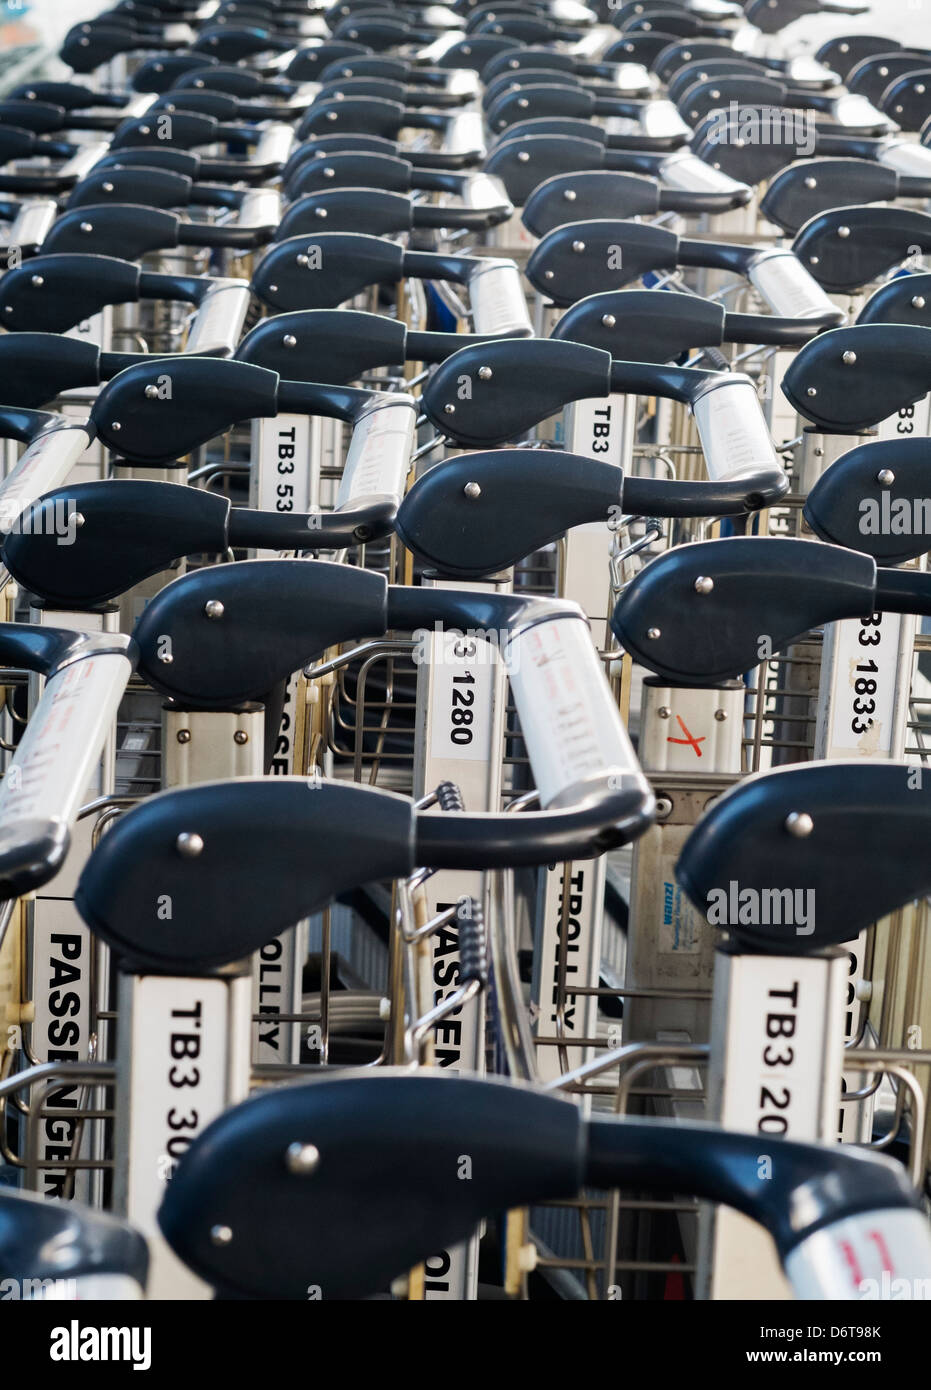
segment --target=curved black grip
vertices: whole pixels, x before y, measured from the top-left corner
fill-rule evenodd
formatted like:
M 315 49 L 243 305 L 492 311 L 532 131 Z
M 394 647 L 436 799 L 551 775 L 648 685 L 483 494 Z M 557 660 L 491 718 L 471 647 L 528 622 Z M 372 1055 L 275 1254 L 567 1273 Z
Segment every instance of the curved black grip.
M 824 472 L 811 490 L 804 507 L 804 517 L 814 532 L 823 540 L 871 555 L 880 565 L 898 565 L 926 553 L 931 546 L 931 441 L 925 438 L 901 438 L 867 443 L 844 454 Z
M 193 572 L 172 582 L 148 605 L 137 626 L 135 636 L 141 652 L 140 668 L 152 686 L 186 706 L 220 709 L 233 708 L 258 698 L 333 644 L 359 637 L 384 634 L 387 626 L 387 585 L 382 575 L 332 563 L 296 560 L 262 561 L 256 559 Z M 206 609 L 219 602 L 222 612 Z
M 810 763 L 747 779 L 715 802 L 686 841 L 675 874 L 693 902 L 751 949 L 798 954 L 851 940 L 863 929 L 905 903 L 924 896 L 931 885 L 927 846 L 931 817 L 931 789 L 915 782 L 914 769 L 900 763 L 862 759 L 851 762 Z M 787 924 L 777 907 L 769 924 L 746 925 L 731 919 L 729 884 L 757 893 L 762 904 L 777 886 L 789 885 L 810 910 L 800 932 L 795 914 Z
M 871 283 L 911 258 L 931 253 L 931 216 L 908 208 L 879 206 L 836 208 L 813 217 L 796 236 L 792 248 L 802 263 L 825 289 L 835 292 L 853 291 Z
M 369 882 L 406 876 L 413 870 L 414 814 L 410 800 L 382 790 L 294 777 L 211 782 L 154 796 L 121 818 L 101 841 L 81 875 L 74 902 L 87 923 L 132 969 L 194 975 L 240 960 L 281 931 L 328 904 L 336 894 Z M 171 917 L 160 921 L 157 907 L 169 895 Z M 186 837 L 200 836 L 201 852 L 190 854 Z
M 846 432 L 863 432 L 923 398 L 931 386 L 931 328 L 899 323 L 884 323 L 841 328 L 824 333 L 801 348 L 782 379 L 782 391 L 800 414 L 822 429 Z
M 611 361 L 608 354 L 580 344 L 548 339 L 513 339 L 467 347 L 453 354 L 439 366 L 423 390 L 422 407 L 435 427 L 464 444 L 493 445 L 513 439 L 560 410 L 571 401 L 609 394 Z
M 272 309 L 283 312 L 301 309 L 336 308 L 372 284 L 392 284 L 402 279 L 404 252 L 399 245 L 373 236 L 351 233 L 321 233 L 311 236 L 290 238 L 271 247 L 254 273 L 252 285 L 254 292 Z
M 309 109 L 300 126 L 299 137 L 302 141 L 321 135 L 337 133 L 358 133 L 379 135 L 388 138 L 395 138 L 399 130 L 411 121 L 410 115 L 400 103 L 376 98 L 349 97 L 343 100 L 321 101 Z
M 157 463 L 177 459 L 229 430 L 236 423 L 277 414 L 278 375 L 251 364 L 230 359 L 178 356 L 170 359 L 153 359 L 151 365 L 143 361 L 119 373 L 102 389 L 91 412 L 99 437 L 108 446 L 129 458 L 145 463 Z
M 110 147 L 115 153 L 129 148 L 166 145 L 185 150 L 222 143 L 221 127 L 215 118 L 191 112 L 153 112 L 129 119 L 116 129 Z
M 179 78 L 196 69 L 217 63 L 217 59 L 202 53 L 181 52 L 158 52 L 142 61 L 134 73 L 130 84 L 133 91 L 144 94 L 153 93 L 162 94 L 175 86 Z
M 49 493 L 30 506 L 3 544 L 3 560 L 10 572 L 29 591 L 57 607 L 90 606 L 118 597 L 148 576 L 169 568 L 176 561 L 193 553 L 223 554 L 228 546 L 227 525 L 230 508 L 228 500 L 204 490 L 171 483 L 122 479 L 67 485 Z M 83 518 L 66 545 L 57 533 L 56 518 L 74 513 Z
M 140 295 L 141 268 L 124 260 L 106 256 L 64 254 L 35 257 L 26 264 L 10 270 L 0 279 L 0 325 L 11 331 L 29 330 L 33 332 L 63 333 L 92 317 L 107 305 L 138 302 Z
M 407 328 L 401 321 L 368 312 L 343 308 L 308 310 L 276 315 L 261 321 L 241 342 L 235 353 L 236 359 L 258 365 L 277 372 L 287 380 L 347 385 L 378 367 L 402 367 L 406 357 Z
M 414 172 L 411 162 L 387 151 L 362 149 L 344 150 L 334 152 L 322 150 L 319 157 L 299 158 L 301 151 L 297 152 L 285 174 L 287 191 L 290 197 L 295 200 L 303 195 L 340 188 L 374 188 L 397 193 L 409 193 L 414 185 Z
M 626 651 L 655 674 L 684 684 L 700 686 L 738 677 L 816 626 L 845 618 L 870 616 L 875 608 L 877 576 L 875 563 L 870 557 L 817 542 L 748 537 L 678 546 L 647 565 L 621 595 L 611 620 L 611 628 Z

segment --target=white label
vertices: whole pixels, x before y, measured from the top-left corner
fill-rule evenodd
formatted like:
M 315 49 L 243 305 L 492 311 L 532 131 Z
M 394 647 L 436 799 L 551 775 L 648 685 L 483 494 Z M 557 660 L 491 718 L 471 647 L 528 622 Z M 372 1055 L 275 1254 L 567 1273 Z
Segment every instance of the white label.
M 724 1092 L 721 1122 L 725 1127 L 759 1134 L 764 1140 L 788 1137 L 812 1141 L 822 1137 L 826 1089 L 839 1068 L 832 1065 L 833 1054 L 840 1049 L 841 1033 L 839 1026 L 827 1037 L 825 999 L 826 961 L 799 957 L 742 956 L 733 961 Z M 831 1115 L 837 1088 L 831 1091 Z M 827 1059 L 827 1080 L 823 1070 Z
M 476 334 L 487 335 L 531 336 L 532 328 L 518 268 L 513 261 L 487 261 L 471 275 L 469 282 L 473 329 Z
M 883 439 L 893 439 L 915 437 L 925 437 L 931 434 L 931 394 L 916 403 L 902 408 L 897 414 L 884 420 L 878 427 L 878 438 Z
M 176 1166 L 198 1134 L 221 1112 L 226 1103 L 229 986 L 221 980 L 142 976 L 132 981 L 131 1096 L 128 1134 L 127 1217 L 146 1237 L 157 1237 L 162 1246 L 155 1216 Z M 149 1291 L 153 1298 L 194 1296 L 205 1287 L 169 1251 L 159 1251 Z
M 42 899 L 35 904 L 32 934 L 32 993 L 35 1015 L 30 1032 L 31 1049 L 38 1061 L 74 1063 L 88 1059 L 91 1007 L 90 992 L 93 946 L 92 934 L 77 918 L 71 902 Z M 77 1121 L 65 1115 L 51 1115 L 39 1121 L 39 1156 L 43 1162 L 54 1163 L 76 1156 L 73 1152 L 78 1134 Z M 69 1082 L 46 1093 L 45 1104 L 56 1109 L 75 1110 L 84 1105 L 85 1082 Z M 64 1167 L 39 1169 L 39 1191 L 46 1197 L 63 1197 L 70 1170 Z M 82 1145 L 82 1152 L 86 1157 L 86 1145 Z
M 836 306 L 826 293 L 807 271 L 792 251 L 784 250 L 762 255 L 750 265 L 747 276 L 774 315 L 797 318 L 817 317 L 826 313 L 836 313 Z
M 663 161 L 661 168 L 662 180 L 668 187 L 685 191 L 714 193 L 721 192 L 734 194 L 747 187 L 693 155 L 687 154 L 676 154 Z
M 283 514 L 312 512 L 316 508 L 318 471 L 317 447 L 317 421 L 307 416 L 281 414 L 274 418 L 255 421 L 253 438 L 257 437 L 254 453 L 253 504 L 258 510 Z M 261 549 L 257 554 L 259 558 L 272 556 L 275 552 Z
M 493 719 L 495 683 L 495 668 L 499 659 L 497 649 L 494 645 L 473 636 L 444 631 L 430 635 L 431 715 L 431 755 L 432 759 L 482 761 L 488 760 Z
M 185 350 L 187 354 L 214 356 L 231 354 L 239 343 L 250 305 L 251 293 L 248 283 L 244 281 L 230 280 L 211 289 L 197 308 L 192 321 Z
M 883 166 L 891 168 L 902 175 L 923 178 L 931 177 L 931 150 L 915 141 L 903 140 L 896 140 L 885 144 L 879 149 L 878 160 Z
M 596 1036 L 598 996 L 574 993 L 573 986 L 598 986 L 605 887 L 605 858 L 547 866 L 542 872 L 544 887 L 534 955 L 538 965 L 534 992 L 537 1003 L 536 1032 L 546 1037 L 564 1036 L 569 1044 L 573 1039 Z M 559 1047 L 548 1043 L 537 1048 L 535 1055 L 539 1081 L 550 1081 L 585 1061 L 592 1049 L 568 1046 L 563 1065 Z M 563 956 L 565 984 L 562 994 L 559 987 Z M 567 914 L 563 931 L 563 912 Z
M 509 675 L 534 776 L 543 808 L 552 804 L 559 794 L 591 776 L 642 776 L 625 728 L 592 643 L 590 631 L 584 619 L 562 618 L 537 623 L 511 640 L 507 654 Z
M 337 499 L 337 510 L 357 506 L 367 499 L 380 498 L 394 499 L 399 503 L 403 495 L 414 446 L 417 408 L 412 399 L 406 396 L 362 416 L 353 431 Z
M 48 680 L 39 703 L 28 724 L 15 755 L 0 785 L 0 843 L 6 853 L 12 852 L 22 834 L 22 825 L 31 821 L 72 823 L 97 765 L 132 669 L 128 658 L 119 654 L 106 654 L 76 661 Z
M 729 380 L 725 377 L 720 386 L 715 386 L 697 399 L 692 408 L 705 458 L 708 475 L 713 481 L 722 481 L 751 469 L 776 468 L 780 467 L 755 388 L 749 380 L 742 378 Z
M 830 639 L 833 645 L 832 683 L 828 698 L 829 735 L 825 741 L 825 757 L 833 759 L 852 756 L 875 757 L 892 757 L 899 674 L 899 652 L 902 624 L 901 614 L 876 614 L 860 620 L 852 619 L 831 626 Z
M 572 452 L 595 458 L 621 468 L 625 465 L 628 439 L 629 396 L 613 394 L 607 397 L 590 398 L 574 402 L 566 408 L 566 448 Z M 618 476 L 618 501 L 619 503 L 623 478 Z M 577 597 L 567 593 L 568 597 Z
M 794 1249 L 786 1260 L 786 1271 L 798 1299 L 885 1301 L 892 1300 L 931 1300 L 931 1239 L 927 1218 L 917 1211 L 889 1209 L 855 1215 L 819 1230 Z
M 75 464 L 90 444 L 91 436 L 82 428 L 66 428 L 44 435 L 28 447 L 17 464 L 0 486 L 0 532 L 6 533 L 12 529 L 18 517 L 36 500 L 64 483 Z M 74 534 L 66 531 L 60 538 L 63 545 Z

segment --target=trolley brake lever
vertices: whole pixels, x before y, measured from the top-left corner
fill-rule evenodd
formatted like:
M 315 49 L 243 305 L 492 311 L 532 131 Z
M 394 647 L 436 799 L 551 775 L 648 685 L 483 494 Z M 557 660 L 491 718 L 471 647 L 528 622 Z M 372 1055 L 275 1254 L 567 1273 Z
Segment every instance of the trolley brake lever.
M 893 322 L 856 325 L 827 332 L 801 348 L 783 376 L 782 390 L 793 407 L 805 418 L 824 431 L 862 433 L 923 398 L 931 388 L 931 327 Z
M 774 503 L 789 490 L 788 477 L 776 467 L 768 478 L 750 469 L 745 481 L 738 476 L 721 482 L 686 482 L 625 477 L 620 468 L 592 458 L 559 451 L 514 449 L 456 456 L 430 469 L 415 482 L 400 506 L 396 530 L 405 545 L 441 574 L 474 579 L 504 571 L 573 527 L 590 522 L 612 523 L 625 514 L 656 517 L 685 516 L 717 517 L 742 515 Z
M 922 556 L 931 546 L 931 440 L 913 437 L 869 442 L 851 450 L 833 463 L 814 484 L 804 505 L 804 518 L 818 537 L 830 543 L 865 552 L 882 565 L 897 565 Z
M 777 1140 L 776 1180 L 759 1178 L 759 1137 L 681 1121 L 603 1117 L 589 1119 L 566 1099 L 511 1081 L 378 1068 L 268 1091 L 219 1115 L 186 1151 L 159 1210 L 159 1225 L 175 1252 L 224 1297 L 301 1299 L 310 1280 L 333 1298 L 356 1299 L 376 1294 L 435 1250 L 457 1246 L 494 1212 L 567 1198 L 587 1185 L 699 1197 L 736 1208 L 768 1229 L 800 1297 L 855 1300 L 864 1297 L 858 1278 L 882 1274 L 884 1248 L 907 1279 L 925 1279 L 931 1266 L 931 1241 L 920 1205 L 899 1163 L 873 1152 Z M 312 1175 L 297 1173 L 285 1156 L 311 1141 L 322 1160 Z M 475 1181 L 455 1181 L 457 1157 L 471 1154 Z M 228 1226 L 239 1235 L 221 1247 L 211 1233 Z M 244 1183 L 243 1172 L 262 1174 L 260 1183 Z M 371 1153 L 379 1152 L 378 1169 L 372 1173 Z
M 853 292 L 885 276 L 910 259 L 931 253 L 931 215 L 908 208 L 870 205 L 861 207 L 835 208 L 812 217 L 794 238 L 793 249 L 800 260 L 823 287 L 832 292 Z
M 759 470 L 762 489 L 768 488 L 779 465 L 754 386 L 748 377 L 655 363 L 612 361 L 608 353 L 583 344 L 550 339 L 503 340 L 464 348 L 440 364 L 423 390 L 422 407 L 435 428 L 465 446 L 488 446 L 519 437 L 572 402 L 616 393 L 663 396 L 689 404 L 697 424 L 710 476 L 719 480 L 738 476 L 749 485 L 749 470 Z
M 610 626 L 624 649 L 652 672 L 683 684 L 701 686 L 741 676 L 816 626 L 844 619 L 869 617 L 877 611 L 923 612 L 928 606 L 927 577 L 896 570 L 878 570 L 871 556 L 818 542 L 763 537 L 720 540 L 680 546 L 650 562 L 631 582 L 614 608 Z
M 277 231 L 280 212 L 280 202 L 277 195 L 269 190 L 263 221 L 246 225 L 237 222 L 220 224 L 188 221 L 177 214 L 148 204 L 140 205 L 113 203 L 80 206 L 62 214 L 51 227 L 43 244 L 44 254 L 80 254 L 92 246 L 96 255 L 118 256 L 126 261 L 139 261 L 148 253 L 186 247 L 225 248 L 242 252 L 259 249 L 270 241 Z
M 777 314 L 810 319 L 813 325 L 824 328 L 843 323 L 844 315 L 805 268 L 804 257 L 789 250 L 761 250 L 753 246 L 681 239 L 668 229 L 632 221 L 600 219 L 583 222 L 569 222 L 544 235 L 527 262 L 526 275 L 535 288 L 559 306 L 568 306 L 584 296 L 629 285 L 651 272 L 694 266 L 723 270 L 750 280 Z
M 550 117 L 589 120 L 594 117 L 622 117 L 639 121 L 640 129 L 629 134 L 606 136 L 606 147 L 610 149 L 638 149 L 656 152 L 669 152 L 688 143 L 691 132 L 671 102 L 658 100 L 640 101 L 598 96 L 581 87 L 549 84 L 523 87 L 502 93 L 488 111 L 486 117 L 490 129 L 500 134 L 516 123 L 541 117 Z
M 339 550 L 393 533 L 396 503 L 388 499 L 347 510 L 326 513 L 286 514 L 231 507 L 228 499 L 203 490 L 169 482 L 118 479 L 63 486 L 47 492 L 24 511 L 3 546 L 3 560 L 13 577 L 48 603 L 65 608 L 89 608 L 118 597 L 149 576 L 163 571 L 179 560 L 195 554 L 225 554 L 229 549 L 254 547 L 284 550 Z M 64 541 L 59 522 L 62 517 L 81 517 Z M 5 499 L 0 488 L 0 517 Z
M 810 763 L 750 777 L 717 800 L 692 831 L 680 855 L 675 875 L 694 903 L 739 942 L 755 950 L 801 955 L 844 942 L 906 903 L 924 897 L 931 889 L 927 852 L 931 792 L 914 778 L 914 765 L 861 759 Z M 746 925 L 733 910 L 731 884 L 760 893 L 775 883 L 791 885 L 794 891 L 814 895 L 803 932 L 774 912 L 771 924 Z
M 665 187 L 658 178 L 640 174 L 593 170 L 556 175 L 537 185 L 526 200 L 522 216 L 523 223 L 534 236 L 541 237 L 565 222 L 567 217 L 580 221 L 595 219 L 629 219 L 669 211 L 692 215 L 722 211 L 722 194 L 713 190 L 706 193 Z M 726 207 L 734 207 L 732 196 L 726 194 Z M 749 201 L 752 192 L 747 188 L 745 201 Z
M 795 236 L 811 218 L 837 207 L 892 202 L 902 198 L 931 198 L 931 177 L 909 177 L 879 163 L 861 159 L 819 158 L 794 164 L 780 172 L 770 183 L 759 207 L 766 220 L 781 228 L 788 236 Z
M 91 416 L 101 442 L 135 462 L 152 465 L 177 458 L 246 421 L 288 413 L 304 415 L 323 415 L 353 424 L 366 409 L 380 399 L 378 393 L 346 386 L 282 380 L 277 373 L 250 363 L 231 359 L 180 355 L 170 360 L 153 358 L 128 367 L 106 384 L 95 401 Z
M 415 202 L 409 195 L 372 188 L 358 187 L 329 189 L 303 195 L 290 205 L 276 229 L 276 239 L 285 240 L 293 236 L 311 236 L 323 226 L 330 232 L 347 232 L 363 226 L 369 235 L 393 236 L 419 229 L 449 229 L 488 230 L 508 220 L 514 210 L 504 194 L 495 206 L 472 208 L 454 204 L 437 205 Z

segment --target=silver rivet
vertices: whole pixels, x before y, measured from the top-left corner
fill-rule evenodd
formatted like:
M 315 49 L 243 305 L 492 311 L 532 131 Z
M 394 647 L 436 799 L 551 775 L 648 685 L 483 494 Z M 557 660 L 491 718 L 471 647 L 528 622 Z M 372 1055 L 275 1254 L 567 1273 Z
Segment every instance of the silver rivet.
M 809 263 L 812 265 L 818 265 L 820 262 L 820 257 L 816 256 L 811 256 L 809 259 Z
M 895 475 L 893 471 L 887 468 L 883 468 L 877 475 L 876 481 L 884 488 L 891 487 L 895 480 Z
M 448 415 L 452 415 L 455 413 L 456 409 L 455 405 L 451 403 L 447 403 L 444 407 L 444 413 Z
M 528 153 L 524 151 L 520 151 L 517 156 L 518 162 L 525 163 L 529 162 L 530 157 Z
M 566 189 L 563 194 L 563 199 L 568 202 L 573 202 L 577 200 L 577 193 L 572 189 Z
M 183 832 L 177 836 L 175 844 L 178 853 L 183 857 L 188 859 L 197 857 L 204 851 L 204 841 L 198 832 Z
M 809 387 L 806 393 L 808 397 L 812 398 L 816 397 L 818 393 L 816 388 L 812 387 Z
M 550 269 L 544 272 L 544 278 L 549 281 L 553 280 L 555 277 L 555 272 Z
M 324 168 L 322 172 L 324 178 L 329 179 L 335 178 L 335 171 L 332 167 L 328 167 Z
M 326 219 L 328 215 L 328 211 L 324 208 L 319 207 L 315 209 L 315 216 L 319 219 Z
M 527 109 L 529 106 L 529 101 L 525 98 L 520 98 L 517 104 L 520 109 Z
M 656 627 L 652 627 L 647 630 L 646 636 L 650 640 L 658 640 L 661 635 L 661 629 Z
M 846 366 L 855 365 L 858 359 L 856 352 L 849 350 L 844 352 L 842 360 Z
M 120 432 L 122 428 L 121 422 L 117 421 L 112 421 L 110 427 L 112 432 Z
M 89 234 L 93 232 L 94 228 L 92 223 L 85 221 L 80 224 L 80 231 L 85 234 Z
M 286 334 L 283 339 L 283 346 L 290 349 L 294 348 L 297 344 L 297 340 L 295 336 L 291 334 Z
M 315 1170 L 320 1161 L 320 1152 L 314 1144 L 295 1142 L 288 1146 L 285 1155 L 286 1167 L 291 1174 L 299 1176 L 307 1176 Z
M 182 729 L 177 731 L 176 739 L 179 744 L 185 745 L 191 742 L 192 736 L 190 729 Z
M 297 255 L 296 262 L 300 267 L 307 267 L 309 264 L 309 257 L 305 254 L 302 253 Z
M 215 600 L 208 600 L 204 607 L 205 616 L 209 619 L 213 620 L 221 618 L 225 612 L 225 606 L 221 601 Z
M 68 521 L 71 525 L 77 528 L 82 527 L 85 523 L 85 518 L 83 514 L 79 512 L 74 512 L 69 515 Z
M 581 253 L 585 251 L 586 245 L 584 241 L 580 240 L 575 240 L 572 244 L 572 250 L 576 253 Z
M 917 310 L 923 310 L 926 306 L 926 302 L 925 297 L 920 295 L 914 297 L 911 301 L 911 306 Z
M 606 314 L 602 316 L 601 323 L 607 328 L 612 328 L 616 326 L 616 317 L 612 314 Z
M 112 182 L 108 181 L 102 185 L 104 191 L 111 194 L 114 190 L 115 186 Z
M 660 719 L 667 720 L 672 717 L 670 708 L 665 706 L 659 708 L 657 712 Z
M 148 399 L 158 399 L 159 395 L 159 389 L 157 385 L 151 384 L 145 388 L 145 397 Z
M 661 820 L 667 818 L 672 812 L 673 808 L 673 804 L 670 798 L 664 796 L 656 797 L 655 810 L 656 819 Z
M 728 712 L 722 708 L 715 711 L 714 717 L 717 722 L 725 722 L 728 717 Z
M 236 730 L 234 733 L 234 743 L 240 746 L 243 746 L 247 744 L 249 740 L 249 734 L 244 730 Z
M 147 136 L 151 133 L 151 128 L 148 126 L 141 126 L 140 129 L 140 133 Z
M 31 277 L 31 284 L 35 287 L 39 288 L 45 285 L 45 281 L 43 276 L 36 274 Z
M 334 122 L 338 120 L 338 115 L 335 111 L 331 111 L 326 114 L 326 119 L 330 122 Z
M 227 1225 L 217 1224 L 212 1227 L 210 1233 L 211 1242 L 215 1245 L 220 1246 L 225 1246 L 230 1244 L 233 1239 L 233 1233 L 231 1228 Z
M 492 379 L 493 375 L 493 369 L 487 366 L 482 366 L 477 373 L 480 380 L 485 381 Z
M 813 177 L 810 176 L 804 180 L 805 187 L 811 190 L 817 189 L 817 180 Z
M 851 234 L 850 228 L 847 226 L 842 226 L 837 229 L 837 234 L 840 239 L 848 239 Z
M 276 293 L 278 290 L 278 284 L 269 285 L 269 291 L 272 293 Z
M 792 812 L 786 819 L 785 828 L 789 834 L 797 838 L 804 838 L 810 835 L 815 827 L 811 816 L 807 813 Z
M 714 590 L 714 582 L 712 578 L 707 576 L 700 576 L 695 581 L 694 588 L 696 593 L 703 595 L 708 595 Z
M 464 495 L 471 500 L 477 500 L 481 495 L 481 487 L 477 482 L 471 481 L 464 486 L 463 491 Z

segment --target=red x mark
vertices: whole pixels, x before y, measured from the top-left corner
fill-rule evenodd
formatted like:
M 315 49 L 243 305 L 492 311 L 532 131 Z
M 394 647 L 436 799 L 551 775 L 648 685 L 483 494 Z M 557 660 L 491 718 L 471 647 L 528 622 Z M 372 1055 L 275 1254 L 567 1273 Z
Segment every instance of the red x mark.
M 685 738 L 678 738 L 668 737 L 667 742 L 681 745 L 694 747 L 697 756 L 700 758 L 702 754 L 699 744 L 705 740 L 705 736 L 701 736 L 697 738 L 691 734 L 681 717 L 677 715 L 676 719 L 682 731 L 686 736 Z

